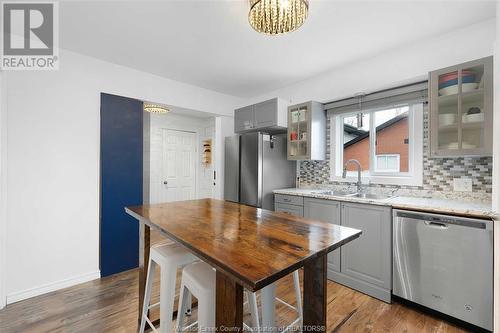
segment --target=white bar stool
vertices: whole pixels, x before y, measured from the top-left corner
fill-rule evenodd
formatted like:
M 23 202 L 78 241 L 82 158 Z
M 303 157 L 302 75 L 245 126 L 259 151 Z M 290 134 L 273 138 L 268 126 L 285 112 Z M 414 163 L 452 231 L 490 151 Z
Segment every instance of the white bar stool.
M 198 262 L 188 265 L 183 269 L 181 282 L 177 321 L 177 332 L 181 332 L 194 326 L 196 322 L 184 328 L 185 310 L 189 305 L 187 300 L 189 295 L 194 295 L 198 301 L 197 314 L 198 312 L 198 332 L 204 331 L 205 332 L 215 327 L 215 301 L 216 271 L 211 266 L 203 262 Z
M 201 329 L 205 330 L 215 327 L 215 289 L 216 271 L 208 264 L 202 262 L 198 262 L 183 268 L 178 311 L 177 331 L 180 332 L 189 329 L 198 323 L 198 333 Z M 290 330 L 293 326 L 301 322 L 303 317 L 301 291 L 300 287 L 299 274 L 298 270 L 293 272 L 294 286 L 297 305 L 295 307 L 277 297 L 272 296 L 270 301 L 263 297 L 262 302 L 267 311 L 274 311 L 274 299 L 297 312 L 297 318 L 284 329 L 283 332 Z M 245 290 L 247 301 L 252 321 L 253 328 L 244 323 L 244 327 L 254 332 L 264 331 L 266 328 L 260 326 L 260 318 L 257 303 L 257 293 L 253 293 Z M 198 321 L 186 326 L 183 325 L 185 317 L 185 312 L 191 301 L 185 301 L 192 293 L 198 300 Z
M 172 318 L 175 293 L 176 278 L 177 268 L 185 266 L 198 260 L 195 256 L 190 253 L 178 244 L 174 243 L 154 245 L 150 250 L 150 255 L 149 264 L 142 315 L 139 333 L 144 333 L 146 321 L 154 332 L 158 332 L 147 315 L 149 310 L 160 305 L 160 333 L 168 333 L 173 332 L 172 327 Z M 153 280 L 156 266 L 160 266 L 160 302 L 150 305 Z

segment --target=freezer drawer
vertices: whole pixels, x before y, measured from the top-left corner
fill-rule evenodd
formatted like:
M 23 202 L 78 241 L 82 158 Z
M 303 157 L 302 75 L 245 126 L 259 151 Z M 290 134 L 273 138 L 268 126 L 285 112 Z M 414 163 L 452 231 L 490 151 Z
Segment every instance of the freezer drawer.
M 493 322 L 493 242 L 492 221 L 458 218 L 448 216 L 395 210 L 393 221 L 393 294 L 441 312 L 486 329 L 492 330 Z

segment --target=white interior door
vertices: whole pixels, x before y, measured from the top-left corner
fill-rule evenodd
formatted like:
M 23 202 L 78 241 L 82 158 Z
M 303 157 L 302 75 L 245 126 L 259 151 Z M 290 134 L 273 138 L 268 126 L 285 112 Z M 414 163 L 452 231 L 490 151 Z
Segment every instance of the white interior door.
M 161 202 L 168 202 L 195 199 L 196 195 L 196 133 L 183 131 L 164 129 L 163 134 L 162 183 L 160 193 Z

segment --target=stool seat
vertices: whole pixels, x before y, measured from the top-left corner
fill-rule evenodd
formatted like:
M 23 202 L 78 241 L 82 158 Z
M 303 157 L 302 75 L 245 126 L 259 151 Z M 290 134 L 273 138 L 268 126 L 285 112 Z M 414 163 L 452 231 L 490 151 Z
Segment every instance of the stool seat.
M 182 277 L 187 285 L 194 289 L 192 291 L 193 294 L 200 293 L 215 293 L 216 271 L 209 265 L 202 262 L 199 262 L 186 266 L 182 273 Z
M 154 258 L 156 262 L 174 263 L 178 266 L 184 266 L 197 260 L 197 258 L 180 245 L 176 243 L 168 243 L 164 244 L 153 245 L 150 249 L 150 256 Z

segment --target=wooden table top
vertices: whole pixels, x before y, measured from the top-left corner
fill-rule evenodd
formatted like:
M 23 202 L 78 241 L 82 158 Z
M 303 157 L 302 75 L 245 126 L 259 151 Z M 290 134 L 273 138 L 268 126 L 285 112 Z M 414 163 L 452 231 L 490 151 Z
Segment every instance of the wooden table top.
M 124 208 L 128 213 L 170 238 L 182 244 L 194 254 L 217 269 L 222 271 L 249 290 L 254 291 L 258 290 L 303 266 L 305 261 L 327 253 L 360 236 L 361 231 L 328 223 L 303 218 L 283 213 L 270 211 L 230 202 L 211 199 L 196 200 L 129 207 Z

